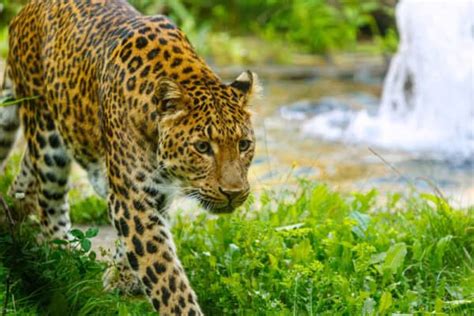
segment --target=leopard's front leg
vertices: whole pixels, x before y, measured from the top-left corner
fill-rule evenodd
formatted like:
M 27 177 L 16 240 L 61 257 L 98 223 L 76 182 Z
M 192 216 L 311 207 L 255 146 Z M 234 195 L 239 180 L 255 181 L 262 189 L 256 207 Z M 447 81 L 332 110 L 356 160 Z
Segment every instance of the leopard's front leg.
M 191 287 L 177 255 L 170 231 L 166 224 L 165 220 L 154 208 L 149 206 L 143 199 L 143 195 L 131 193 L 128 199 L 119 194 L 111 193 L 109 200 L 109 206 L 113 211 L 114 224 L 125 246 L 126 254 L 130 267 L 141 281 L 144 287 L 144 291 L 157 311 L 162 315 L 201 315 L 195 294 Z
M 197 299 L 177 255 L 172 236 L 164 215 L 168 197 L 160 191 L 155 179 L 146 173 L 146 167 L 137 159 L 130 158 L 115 159 L 108 162 L 110 190 L 109 197 L 109 211 L 115 227 L 125 247 L 125 255 L 131 269 L 141 282 L 144 291 L 156 310 L 162 315 L 202 315 Z

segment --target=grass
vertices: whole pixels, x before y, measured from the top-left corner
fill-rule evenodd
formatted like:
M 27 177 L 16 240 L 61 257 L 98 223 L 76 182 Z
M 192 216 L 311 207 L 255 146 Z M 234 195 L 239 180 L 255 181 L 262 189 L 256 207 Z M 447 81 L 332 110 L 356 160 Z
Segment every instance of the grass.
M 246 211 L 234 216 L 208 219 L 204 214 L 193 221 L 180 217 L 174 231 L 183 262 L 205 309 L 210 314 L 263 314 L 306 315 L 323 314 L 366 315 L 396 313 L 449 313 L 471 314 L 474 310 L 474 283 L 472 253 L 474 241 L 474 210 L 454 210 L 445 202 L 432 195 L 423 194 L 404 198 L 400 195 L 392 195 L 385 206 L 377 207 L 375 203 L 377 196 L 375 191 L 344 196 L 330 190 L 325 185 L 302 184 L 297 193 L 291 193 L 289 199 L 281 199 L 273 194 L 262 195 L 258 209 Z
M 413 314 L 450 314 L 471 315 L 474 311 L 474 280 L 472 255 L 474 243 L 474 209 L 454 209 L 445 201 L 431 194 L 389 195 L 382 206 L 376 190 L 365 193 L 343 194 L 332 191 L 325 185 L 302 181 L 297 189 L 278 193 L 266 192 L 231 216 L 214 217 L 202 212 L 193 219 L 177 214 L 173 230 L 180 257 L 199 298 L 203 309 L 207 315 L 378 315 L 406 313 Z M 0 263 L 0 300 L 9 314 L 24 315 L 46 314 L 57 315 L 146 315 L 152 312 L 144 298 L 123 297 L 116 293 L 102 292 L 101 277 L 105 266 L 90 249 L 90 240 L 96 233 L 95 229 L 84 233 L 75 231 L 76 238 L 66 250 L 56 244 L 38 245 L 35 240 L 37 228 L 26 223 L 16 228 L 15 239 L 5 229 L 0 235 L 0 255 L 3 259 Z M 103 201 L 90 198 L 73 204 L 73 218 L 86 222 L 105 215 Z M 8 167 L 4 176 L 0 177 L 0 190 L 4 192 L 13 172 Z
M 90 240 L 97 232 L 91 228 L 85 233 L 75 230 L 76 240 L 69 242 L 71 250 L 66 250 L 62 248 L 59 241 L 44 245 L 38 245 L 34 239 L 38 229 L 31 226 L 22 225 L 15 230 L 14 238 L 4 232 L 0 233 L 0 256 L 4 258 L 0 264 L 0 299 L 3 303 L 3 311 L 8 315 L 118 315 L 143 315 L 151 312 L 151 308 L 145 300 L 140 300 L 120 297 L 118 293 L 105 293 L 102 289 L 101 276 L 105 268 L 105 264 L 96 260 L 94 252 L 90 251 Z
M 76 224 L 85 224 L 104 225 L 108 225 L 109 221 L 107 213 L 107 205 L 106 201 L 94 195 L 92 195 L 77 201 L 77 202 L 72 204 L 70 208 L 70 214 L 72 222 Z

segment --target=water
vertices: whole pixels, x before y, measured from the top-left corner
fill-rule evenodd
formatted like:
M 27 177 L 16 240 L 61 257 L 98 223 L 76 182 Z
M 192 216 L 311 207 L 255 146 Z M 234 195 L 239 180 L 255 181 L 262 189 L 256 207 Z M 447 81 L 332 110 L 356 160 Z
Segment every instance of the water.
M 304 122 L 302 129 L 304 133 L 328 140 L 371 144 L 380 148 L 397 149 L 420 154 L 431 159 L 448 160 L 458 164 L 472 163 L 474 152 L 474 21 L 474 2 L 469 0 L 401 0 L 396 9 L 400 41 L 398 51 L 392 60 L 384 85 L 380 108 L 376 112 L 366 109 L 359 111 L 351 111 L 339 108 L 319 114 Z
M 342 113 L 341 117 L 352 117 L 356 112 L 378 113 L 381 95 L 382 82 L 371 84 L 342 80 L 319 79 L 311 81 L 265 81 L 264 98 L 253 107 L 257 114 L 254 119 L 257 131 L 257 154 L 250 172 L 250 178 L 255 190 L 283 187 L 294 182 L 299 176 L 327 183 L 334 189 L 342 191 L 365 191 L 375 188 L 381 192 L 409 192 L 412 188 L 422 192 L 434 193 L 434 185 L 456 205 L 466 206 L 474 204 L 474 166 L 472 161 L 465 161 L 461 163 L 430 157 L 421 153 L 392 148 L 377 147 L 363 142 L 341 142 L 337 135 L 333 137 L 309 137 L 305 130 L 307 123 L 317 118 Z M 336 134 L 342 130 L 333 123 L 332 127 Z M 339 120 L 338 124 L 348 124 L 347 120 Z

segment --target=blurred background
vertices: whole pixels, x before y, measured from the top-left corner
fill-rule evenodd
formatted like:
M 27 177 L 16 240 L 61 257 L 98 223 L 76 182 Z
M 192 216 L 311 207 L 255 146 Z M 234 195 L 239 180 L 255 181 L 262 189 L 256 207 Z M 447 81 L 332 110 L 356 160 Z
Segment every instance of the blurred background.
M 448 74 L 459 77 L 459 65 L 448 63 L 441 74 L 426 73 L 426 67 L 446 58 L 438 44 L 447 39 L 437 36 L 433 23 L 441 25 L 427 16 L 414 16 L 418 12 L 429 12 L 447 25 L 452 22 L 454 31 L 467 26 L 473 28 L 471 19 L 462 16 L 465 7 L 452 10 L 431 4 L 450 1 L 403 1 L 404 9 L 397 0 L 192 0 L 129 0 L 131 4 L 145 14 L 167 14 L 185 31 L 193 44 L 225 81 L 230 81 L 247 68 L 259 74 L 264 87 L 263 97 L 253 105 L 258 141 L 258 149 L 250 176 L 256 190 L 286 188 L 302 178 L 329 183 L 336 189 L 346 191 L 367 191 L 373 188 L 383 192 L 415 190 L 432 192 L 438 191 L 450 198 L 455 204 L 465 206 L 474 204 L 473 126 L 472 67 L 461 77 L 461 87 L 472 84 L 457 96 L 448 91 L 445 96 L 460 106 L 434 104 L 441 98 L 424 92 L 438 90 L 429 84 L 431 79 Z M 7 52 L 7 24 L 26 1 L 0 0 L 0 68 Z M 427 47 L 439 52 L 438 59 L 429 60 L 427 55 L 419 56 Z M 472 52 L 472 34 L 462 34 L 468 40 L 458 45 Z M 435 86 L 448 87 L 437 79 Z M 472 62 L 472 57 L 465 57 L 462 62 Z M 425 59 L 432 64 L 421 65 Z M 76 178 L 83 178 L 78 170 Z M 452 34 L 445 33 L 446 37 L 453 38 Z

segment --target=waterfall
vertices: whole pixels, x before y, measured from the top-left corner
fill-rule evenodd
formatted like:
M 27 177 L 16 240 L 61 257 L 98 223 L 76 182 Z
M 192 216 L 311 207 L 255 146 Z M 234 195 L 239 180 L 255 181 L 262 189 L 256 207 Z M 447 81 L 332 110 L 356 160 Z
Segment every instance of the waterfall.
M 366 111 L 354 112 L 349 119 L 346 113 L 326 113 L 307 122 L 303 128 L 304 132 L 334 139 L 367 143 L 386 148 L 434 154 L 446 157 L 472 160 L 474 153 L 474 0 L 401 0 L 396 7 L 397 24 L 400 36 L 398 51 L 392 60 L 384 83 L 382 99 L 378 112 L 373 115 Z M 346 120 L 347 124 L 339 124 L 341 120 Z

